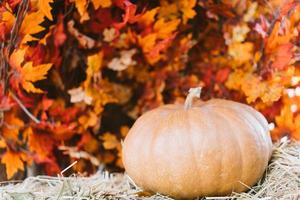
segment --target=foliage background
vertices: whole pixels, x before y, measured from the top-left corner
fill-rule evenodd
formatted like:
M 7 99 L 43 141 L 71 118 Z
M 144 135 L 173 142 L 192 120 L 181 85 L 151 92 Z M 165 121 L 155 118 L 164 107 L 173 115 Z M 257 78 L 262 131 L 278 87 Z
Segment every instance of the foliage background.
M 288 0 L 253 1 L 245 0 L 208 0 L 204 1 L 188 0 L 154 0 L 150 1 L 118 0 L 3 0 L 0 6 L 0 140 L 1 162 L 6 169 L 7 178 L 16 178 L 17 171 L 29 171 L 36 167 L 48 174 L 56 174 L 76 160 L 73 171 L 92 174 L 102 163 L 112 170 L 122 170 L 120 141 L 124 138 L 136 118 L 146 111 L 167 103 L 182 103 L 189 88 L 197 86 L 203 87 L 202 99 L 225 98 L 249 104 L 263 113 L 269 120 L 273 139 L 277 140 L 284 136 L 300 140 L 300 118 L 298 107 L 300 103 L 299 70 L 299 34 L 300 6 L 298 1 Z

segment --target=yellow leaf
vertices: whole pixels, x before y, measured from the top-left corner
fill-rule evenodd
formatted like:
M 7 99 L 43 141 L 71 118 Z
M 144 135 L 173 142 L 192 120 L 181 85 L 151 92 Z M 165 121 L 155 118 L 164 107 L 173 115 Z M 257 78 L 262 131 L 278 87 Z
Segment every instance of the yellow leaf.
M 232 55 L 232 57 L 238 64 L 242 64 L 249 61 L 253 58 L 253 44 L 249 42 L 244 42 L 246 43 L 233 43 L 229 45 L 229 49 L 228 52 L 231 57 Z
M 11 151 L 6 151 L 2 157 L 1 162 L 1 163 L 5 164 L 6 168 L 7 177 L 8 179 L 12 178 L 15 173 L 19 171 L 17 170 L 24 170 L 24 165 L 22 159 L 23 156 L 25 156 L 21 154 L 23 153 L 16 153 Z
M 100 72 L 99 71 L 102 65 L 103 56 L 103 52 L 101 50 L 99 53 L 89 56 L 88 57 L 88 61 L 87 65 L 88 63 L 87 73 L 88 75 L 92 75 L 94 73 Z
M 102 8 L 106 8 L 111 6 L 112 5 L 112 1 L 110 0 L 92 0 L 92 2 L 94 6 L 94 7 L 96 10 L 101 6 Z
M 99 123 L 99 118 L 96 113 L 92 112 L 90 112 L 86 115 L 82 115 L 78 120 L 79 124 L 80 124 L 86 129 L 90 127 L 92 127 L 96 126 L 97 123 Z
M 24 80 L 34 82 L 45 79 L 48 71 L 51 68 L 52 64 L 43 64 L 32 67 L 32 62 L 28 62 L 23 66 L 22 71 L 22 75 Z
M 38 93 L 42 93 L 43 91 L 37 88 L 33 85 L 33 81 L 34 82 L 45 79 L 48 71 L 51 68 L 52 64 L 43 64 L 36 66 L 32 67 L 32 62 L 27 62 L 21 70 L 22 78 L 22 87 L 28 92 Z
M 104 148 L 107 149 L 113 149 L 117 148 L 120 144 L 120 143 L 115 135 L 114 135 L 110 133 L 106 133 L 100 138 L 104 141 L 103 144 Z
M 102 65 L 103 56 L 103 52 L 101 50 L 99 53 L 89 56 L 88 57 L 87 65 L 88 65 L 87 69 L 86 70 L 87 77 L 85 81 L 84 82 L 84 86 L 86 89 L 90 86 L 91 82 L 92 79 L 96 80 L 100 75 L 100 71 L 99 71 Z
M 261 99 L 263 103 L 267 104 L 276 101 L 281 97 L 283 89 L 283 86 L 275 82 L 275 83 L 260 80 L 260 78 L 251 73 L 244 72 L 239 70 L 240 71 L 236 71 L 230 75 L 226 83 L 226 87 L 239 91 L 241 90 L 246 96 L 247 98 L 247 102 L 250 103 L 256 101 L 257 99 Z
M 259 78 L 250 73 L 249 73 L 245 75 L 241 81 L 241 88 L 247 97 L 247 102 L 249 103 L 253 102 L 262 95 L 263 95 L 266 89 L 266 84 L 260 82 Z
M 22 83 L 22 86 L 26 92 L 31 93 L 29 92 L 36 93 L 43 93 L 43 90 L 36 88 L 31 82 L 25 81 Z
M 49 4 L 49 3 L 53 3 L 53 0 L 39 0 L 39 8 L 44 15 L 49 19 L 52 21 L 53 19 L 51 12 L 51 8 L 52 9 L 50 5 Z
M 188 20 L 193 18 L 196 14 L 196 12 L 192 9 L 194 8 L 196 4 L 196 0 L 186 0 L 182 1 L 178 1 L 181 3 L 179 3 L 180 9 L 183 14 L 182 19 L 183 17 L 183 23 L 186 24 Z
M 262 95 L 261 98 L 264 103 L 269 103 L 279 100 L 279 99 L 282 95 L 282 94 L 284 87 L 282 85 L 278 84 L 267 84 L 266 90 L 265 91 Z
M 87 9 L 88 5 L 88 1 L 86 0 L 75 0 L 75 6 L 77 9 L 81 17 L 80 22 L 86 21 L 86 20 L 90 19 Z
M 164 39 L 170 37 L 171 34 L 176 30 L 178 25 L 179 25 L 180 21 L 179 19 L 176 19 L 169 21 L 166 22 L 164 18 L 160 19 L 154 24 L 154 29 L 157 33 L 157 38 L 162 39 Z

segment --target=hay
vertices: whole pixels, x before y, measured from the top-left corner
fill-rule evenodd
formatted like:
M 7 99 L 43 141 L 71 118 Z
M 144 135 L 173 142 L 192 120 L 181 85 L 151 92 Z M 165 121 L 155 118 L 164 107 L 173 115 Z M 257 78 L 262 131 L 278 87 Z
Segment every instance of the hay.
M 128 177 L 122 174 L 111 174 L 102 171 L 90 177 L 81 177 L 77 176 L 65 177 L 53 177 L 45 176 L 29 177 L 22 182 L 15 184 L 11 183 L 0 186 L 0 199 L 3 200 L 59 200 L 68 200 L 75 199 L 79 200 L 106 199 L 114 199 L 127 200 L 131 199 L 156 200 L 170 200 L 171 198 L 157 194 L 149 196 L 141 196 L 141 194 L 147 194 L 133 184 Z M 300 199 L 300 143 L 292 143 L 284 141 L 279 144 L 275 145 L 272 159 L 263 179 L 255 186 L 250 189 L 247 193 L 237 194 L 233 194 L 229 197 L 211 197 L 202 199 L 244 199 L 267 200 L 272 199 L 293 200 Z

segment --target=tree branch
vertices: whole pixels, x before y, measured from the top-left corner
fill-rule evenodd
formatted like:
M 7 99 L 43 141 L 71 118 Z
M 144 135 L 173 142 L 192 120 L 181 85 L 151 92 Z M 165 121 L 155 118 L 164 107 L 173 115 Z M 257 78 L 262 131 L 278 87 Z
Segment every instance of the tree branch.
M 20 107 L 30 119 L 31 119 L 36 123 L 40 123 L 40 120 L 39 120 L 28 110 L 17 96 L 11 91 L 10 92 L 10 93 L 13 98 Z

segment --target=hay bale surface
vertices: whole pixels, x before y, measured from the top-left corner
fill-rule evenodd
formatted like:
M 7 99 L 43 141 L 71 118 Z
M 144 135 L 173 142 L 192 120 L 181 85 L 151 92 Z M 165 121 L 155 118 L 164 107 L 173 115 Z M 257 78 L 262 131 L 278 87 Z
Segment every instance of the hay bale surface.
M 136 186 L 126 175 L 120 174 L 111 174 L 102 171 L 90 177 L 81 177 L 77 176 L 67 177 L 53 177 L 45 176 L 29 177 L 22 182 L 17 184 L 10 183 L 4 184 L 0 187 L 0 200 L 7 200 L 69 200 L 73 199 L 82 200 L 110 199 L 117 200 L 133 200 L 137 199 L 144 200 L 170 200 L 171 198 L 158 194 L 149 195 Z M 279 144 L 275 145 L 272 159 L 264 176 L 260 182 L 246 193 L 236 194 L 235 193 L 230 196 L 224 197 L 208 197 L 202 199 L 242 199 L 265 200 L 272 199 L 293 200 L 300 199 L 300 142 L 296 143 L 292 143 L 284 141 Z

